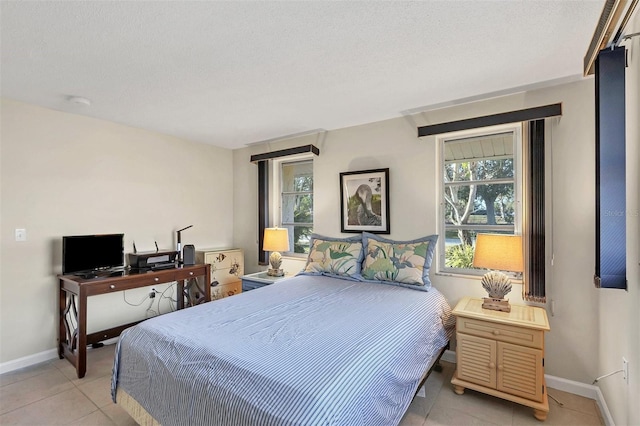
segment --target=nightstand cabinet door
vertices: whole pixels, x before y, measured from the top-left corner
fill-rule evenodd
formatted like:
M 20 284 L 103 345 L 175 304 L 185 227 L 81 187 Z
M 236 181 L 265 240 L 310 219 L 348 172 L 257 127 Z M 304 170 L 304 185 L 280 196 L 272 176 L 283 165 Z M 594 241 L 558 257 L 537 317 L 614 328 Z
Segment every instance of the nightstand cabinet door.
M 496 388 L 501 391 L 539 402 L 543 401 L 544 374 L 543 365 L 543 354 L 541 350 L 499 342 L 497 344 L 497 384 Z
M 495 362 L 496 358 L 497 346 L 496 342 L 486 339 L 474 336 L 459 333 L 456 335 L 457 343 L 456 353 L 457 359 L 458 378 L 473 383 L 492 388 L 496 388 L 497 378 L 497 372 Z

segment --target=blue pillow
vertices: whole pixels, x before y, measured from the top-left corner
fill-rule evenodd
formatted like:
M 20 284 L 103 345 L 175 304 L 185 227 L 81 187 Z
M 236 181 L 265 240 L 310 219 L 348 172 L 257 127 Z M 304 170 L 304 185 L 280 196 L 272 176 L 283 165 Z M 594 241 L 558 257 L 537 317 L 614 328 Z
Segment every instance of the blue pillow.
M 370 282 L 392 284 L 427 291 L 431 288 L 429 273 L 433 257 L 433 253 L 438 235 L 431 235 L 411 240 L 403 241 L 391 240 L 364 231 L 362 235 L 364 254 L 364 258 L 361 273 L 363 281 Z
M 357 236 L 346 238 L 337 238 L 327 237 L 312 233 L 310 241 L 310 248 L 306 264 L 304 270 L 298 274 L 305 275 L 323 275 L 359 281 L 363 257 L 363 248 L 361 236 Z

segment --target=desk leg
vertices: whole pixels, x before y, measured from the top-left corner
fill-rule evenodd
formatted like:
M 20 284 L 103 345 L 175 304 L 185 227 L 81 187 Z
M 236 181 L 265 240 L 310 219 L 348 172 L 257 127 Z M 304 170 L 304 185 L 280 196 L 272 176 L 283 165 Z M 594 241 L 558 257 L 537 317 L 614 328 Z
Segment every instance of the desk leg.
M 177 292 L 176 290 L 177 296 L 177 309 L 179 310 L 184 308 L 184 280 L 178 280 L 177 283 Z
M 203 280 L 204 284 L 204 292 L 205 302 L 210 302 L 211 300 L 211 265 L 207 263 L 205 271 L 206 269 L 205 275 Z
M 182 291 L 183 297 L 178 299 L 186 300 L 186 307 L 192 307 L 211 300 L 211 291 L 209 282 L 205 277 L 210 276 L 209 267 L 206 273 L 200 281 L 200 276 L 195 276 L 187 279 L 179 283 L 178 291 Z
M 80 372 L 81 340 L 83 335 L 85 344 L 83 368 L 86 368 L 86 296 L 84 302 L 81 302 L 79 295 L 71 291 L 60 288 L 59 302 L 60 310 L 60 320 L 58 342 L 58 349 L 60 358 L 66 357 L 73 365 L 76 369 L 79 378 L 84 377 L 84 371 Z M 84 308 L 84 315 L 81 322 L 81 313 Z M 82 329 L 80 326 L 82 321 Z
M 77 362 L 76 369 L 78 378 L 84 378 L 86 371 L 86 363 L 87 341 L 87 297 L 85 289 L 81 287 L 78 299 L 79 306 L 78 317 L 78 335 Z
M 59 291 L 59 319 L 58 342 L 58 353 L 59 359 L 64 359 L 64 351 L 63 344 L 67 339 L 67 330 L 65 325 L 66 307 L 66 292 L 63 288 L 62 289 L 63 285 L 61 281 Z

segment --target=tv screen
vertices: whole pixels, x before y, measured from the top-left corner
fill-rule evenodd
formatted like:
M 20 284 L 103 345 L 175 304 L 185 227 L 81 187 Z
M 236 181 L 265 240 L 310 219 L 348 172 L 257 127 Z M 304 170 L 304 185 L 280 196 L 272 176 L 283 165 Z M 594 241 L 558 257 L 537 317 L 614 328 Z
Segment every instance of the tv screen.
M 124 245 L 123 240 L 124 234 L 106 234 L 102 235 L 63 236 L 63 274 L 67 274 L 77 272 L 88 272 L 96 270 L 124 266 Z

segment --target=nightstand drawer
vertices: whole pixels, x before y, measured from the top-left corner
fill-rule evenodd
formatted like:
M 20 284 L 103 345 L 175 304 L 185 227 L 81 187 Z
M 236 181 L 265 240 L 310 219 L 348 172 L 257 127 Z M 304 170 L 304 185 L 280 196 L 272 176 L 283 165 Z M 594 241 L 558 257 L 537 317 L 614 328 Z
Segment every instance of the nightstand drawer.
M 267 283 L 248 280 L 246 279 L 242 279 L 242 290 L 244 291 L 248 291 L 252 290 L 268 285 Z
M 252 290 L 266 286 L 292 277 L 292 275 L 286 274 L 282 276 L 272 276 L 268 275 L 268 272 L 261 272 L 250 274 L 242 276 L 242 287 L 243 291 L 247 291 Z
M 481 337 L 490 338 L 497 341 L 512 343 L 533 348 L 542 349 L 544 344 L 544 335 L 542 330 L 537 330 L 497 323 L 478 320 L 462 317 L 457 317 L 457 332 Z

